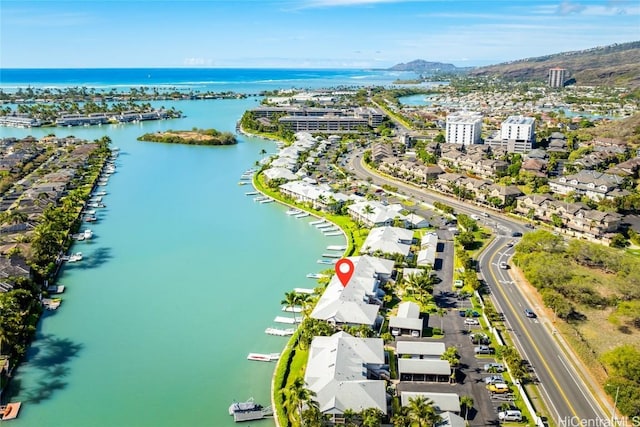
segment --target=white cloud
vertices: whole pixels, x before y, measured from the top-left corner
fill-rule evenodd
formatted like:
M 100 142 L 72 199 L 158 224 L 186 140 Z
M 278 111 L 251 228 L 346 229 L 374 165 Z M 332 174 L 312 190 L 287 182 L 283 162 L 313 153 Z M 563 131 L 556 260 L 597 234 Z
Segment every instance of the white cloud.
M 585 10 L 586 6 L 578 3 L 573 3 L 569 0 L 565 0 L 558 6 L 556 11 L 561 15 L 567 15 L 572 14 L 579 13 Z

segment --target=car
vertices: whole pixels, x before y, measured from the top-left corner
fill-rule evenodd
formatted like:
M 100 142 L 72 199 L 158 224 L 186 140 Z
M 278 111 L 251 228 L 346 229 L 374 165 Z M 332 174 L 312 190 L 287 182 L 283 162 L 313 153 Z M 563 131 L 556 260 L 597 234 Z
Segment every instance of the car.
M 538 316 L 530 309 L 525 307 L 524 312 L 526 316 L 526 317 L 531 318 L 535 318 Z
M 473 214 L 469 216 L 471 217 L 470 218 L 477 221 L 481 218 L 477 215 Z
M 502 269 L 506 269 L 505 270 L 509 268 L 508 264 L 505 262 L 500 262 L 499 266 L 501 270 Z
M 510 241 L 505 245 L 508 247 L 513 247 L 514 245 L 514 241 Z
M 412 338 L 413 337 L 417 337 L 415 338 L 419 337 L 420 333 L 418 332 L 420 331 L 415 330 L 411 331 L 411 333 Z
M 492 372 L 501 373 L 505 371 L 505 368 L 503 364 L 499 363 L 486 363 L 483 368 L 487 372 Z
M 522 414 L 520 410 L 505 410 L 507 411 L 502 411 L 498 413 L 498 417 L 500 421 L 522 421 Z
M 486 345 L 490 343 L 490 339 L 489 338 L 486 334 L 478 332 L 474 332 L 476 333 L 471 333 L 469 336 L 472 343 L 472 344 L 479 345 Z
M 513 231 L 511 234 L 512 237 L 522 237 L 522 232 L 517 231 Z
M 474 353 L 477 354 L 491 354 L 495 353 L 495 349 L 494 349 L 491 347 L 485 345 L 482 345 L 474 347 Z
M 510 390 L 507 384 L 503 383 L 496 383 L 494 384 L 489 384 L 485 387 L 490 391 L 488 392 L 499 394 L 509 393 L 511 391 Z
M 464 324 L 467 325 L 478 325 L 480 324 L 478 320 L 473 318 L 467 318 L 464 320 Z
M 492 375 L 488 377 L 486 377 L 485 376 L 484 381 L 486 384 L 501 383 L 506 383 L 502 375 Z

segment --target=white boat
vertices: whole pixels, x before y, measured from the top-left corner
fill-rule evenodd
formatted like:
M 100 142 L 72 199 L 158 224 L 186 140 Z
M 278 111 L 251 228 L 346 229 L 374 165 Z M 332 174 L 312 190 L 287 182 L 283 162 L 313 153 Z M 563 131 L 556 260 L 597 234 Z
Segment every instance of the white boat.
M 96 213 L 96 211 L 94 210 L 85 210 L 84 213 L 86 215 L 95 215 Z
M 83 259 L 83 255 L 82 252 L 77 252 L 73 254 L 71 254 L 68 258 L 68 262 L 75 262 L 80 261 Z
M 271 353 L 267 354 L 257 353 L 250 353 L 247 357 L 248 360 L 263 361 L 269 362 L 278 360 L 280 355 L 279 353 Z
M 323 229 L 327 228 L 334 227 L 334 225 L 330 223 L 324 223 L 322 224 L 316 225 L 316 228 L 321 229 Z
M 90 197 L 87 201 L 89 203 L 100 203 L 102 200 L 102 196 L 96 196 L 98 195 Z
M 283 329 L 277 328 L 266 328 L 265 331 L 266 334 L 278 336 L 290 336 L 294 334 L 296 329 L 292 328 Z
M 311 225 L 316 226 L 325 222 L 325 221 L 326 220 L 323 219 L 319 220 L 312 221 L 308 224 Z
M 257 411 L 261 411 L 263 406 L 254 402 L 253 397 L 244 402 L 235 402 L 230 405 L 229 410 L 229 415 L 233 415 L 233 414 L 238 412 Z
M 334 231 L 332 232 L 324 233 L 325 236 L 336 236 L 344 234 L 340 231 Z
M 336 264 L 337 260 L 338 259 L 326 259 L 328 260 L 322 259 L 320 259 L 316 261 L 318 262 L 316 263 L 321 264 L 332 265 Z
M 310 216 L 311 215 L 307 212 L 303 212 L 299 213 L 293 216 L 295 216 L 295 218 L 302 218 Z
M 94 196 L 103 196 L 107 195 L 107 192 L 105 191 L 99 191 L 95 193 L 94 192 Z
M 307 278 L 314 279 L 318 279 L 327 277 L 326 275 L 317 273 L 310 273 L 306 275 Z
M 347 246 L 345 245 L 330 245 L 325 249 L 335 251 L 343 251 L 347 249 Z
M 297 293 L 310 294 L 314 294 L 315 292 L 315 290 L 314 289 L 306 288 L 294 288 L 293 291 Z
M 259 194 L 260 193 L 256 191 L 252 191 L 250 192 L 245 192 L 245 195 L 250 196 Z
M 303 212 L 297 209 L 289 209 L 291 210 L 287 210 L 286 213 L 288 215 L 297 215 Z
M 82 234 L 83 234 L 85 239 L 91 239 L 93 237 L 93 233 L 91 229 L 85 229 Z
M 64 292 L 65 288 L 65 286 L 63 285 L 51 285 L 47 287 L 47 292 L 51 294 L 59 294 Z
M 255 201 L 260 202 L 267 199 L 269 198 L 265 196 L 259 196 L 252 199 Z
M 338 231 L 340 229 L 337 227 L 330 227 L 332 228 L 328 228 L 322 229 L 322 232 L 326 234 L 327 233 Z
M 246 185 L 249 183 L 245 181 L 240 181 L 239 180 L 238 185 Z
M 274 320 L 275 324 L 276 323 L 293 324 L 298 323 L 302 320 L 296 318 L 295 319 L 291 317 L 281 316 L 276 316 Z
M 274 200 L 270 198 L 266 198 L 268 199 L 261 200 L 259 203 L 263 204 L 268 203 L 274 202 Z
M 287 312 L 297 313 L 301 313 L 302 312 L 302 308 L 298 306 L 283 306 L 282 309 L 282 311 Z

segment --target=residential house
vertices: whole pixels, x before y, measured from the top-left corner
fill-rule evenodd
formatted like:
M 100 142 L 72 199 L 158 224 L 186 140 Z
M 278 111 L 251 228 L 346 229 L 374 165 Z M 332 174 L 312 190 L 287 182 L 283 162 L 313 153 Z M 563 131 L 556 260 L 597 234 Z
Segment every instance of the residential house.
M 308 387 L 315 395 L 315 399 L 322 413 L 331 417 L 333 423 L 344 423 L 344 415 L 346 411 L 359 412 L 368 408 L 374 408 L 380 410 L 383 414 L 387 414 L 387 403 L 386 382 L 381 378 L 385 376 L 385 359 L 382 338 L 356 338 L 344 332 L 339 332 L 329 337 L 316 336 L 311 342 L 308 360 L 304 376 L 304 380 Z
M 392 335 L 396 336 L 405 335 L 410 335 L 416 337 L 421 337 L 423 330 L 423 320 L 420 315 L 420 308 L 418 304 L 408 301 L 406 301 L 399 304 L 397 314 L 396 316 L 390 316 L 389 321 L 389 329 Z
M 377 252 L 388 254 L 398 254 L 408 258 L 413 241 L 413 231 L 397 227 L 386 226 L 373 228 L 369 233 L 362 246 L 361 252 L 370 254 Z

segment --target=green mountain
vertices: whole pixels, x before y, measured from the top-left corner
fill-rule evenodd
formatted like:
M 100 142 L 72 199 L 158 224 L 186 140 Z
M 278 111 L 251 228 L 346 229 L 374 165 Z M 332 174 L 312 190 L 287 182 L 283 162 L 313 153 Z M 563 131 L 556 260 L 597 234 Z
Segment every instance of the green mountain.
M 450 72 L 458 70 L 456 66 L 452 64 L 437 62 L 431 62 L 419 59 L 406 63 L 397 64 L 388 69 L 394 71 L 410 71 L 418 73 L 445 72 Z
M 556 67 L 567 69 L 569 79 L 580 85 L 617 86 L 635 88 L 640 87 L 640 41 L 632 42 L 592 48 L 586 50 L 567 52 L 520 60 L 477 68 L 470 71 L 468 75 L 477 76 L 495 76 L 510 80 L 530 81 L 535 80 L 546 81 L 549 69 Z

